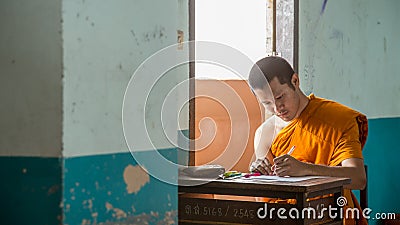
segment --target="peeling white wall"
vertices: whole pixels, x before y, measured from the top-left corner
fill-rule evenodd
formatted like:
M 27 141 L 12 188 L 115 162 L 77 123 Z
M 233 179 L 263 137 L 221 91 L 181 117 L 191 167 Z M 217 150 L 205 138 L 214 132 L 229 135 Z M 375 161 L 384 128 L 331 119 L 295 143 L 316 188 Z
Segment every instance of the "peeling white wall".
M 375 1 L 371 0 L 329 0 L 323 10 L 323 0 L 301 0 L 300 4 L 299 67 L 302 88 L 308 93 L 313 92 L 319 96 L 336 100 L 354 108 L 366 114 L 369 118 L 384 117 L 395 117 L 400 115 L 400 106 L 398 99 L 400 95 L 400 73 L 398 69 L 400 46 L 400 35 L 399 22 L 400 1 L 394 0 Z
M 62 5 L 63 29 L 64 70 L 63 135 L 64 151 L 63 156 L 77 156 L 128 151 L 124 139 L 122 127 L 122 105 L 125 89 L 129 80 L 137 67 L 148 57 L 157 51 L 169 45 L 177 43 L 177 30 L 184 30 L 185 40 L 188 36 L 187 9 L 187 1 L 179 0 L 157 1 L 153 0 L 129 1 L 123 1 L 65 0 Z M 181 78 L 188 77 L 188 74 L 182 74 Z M 148 146 L 149 151 L 153 146 Z M 154 104 L 159 104 L 156 100 Z M 155 115 L 154 120 L 158 119 Z
M 26 156 L 57 157 L 61 156 L 61 148 L 62 116 L 61 112 L 62 104 L 61 100 L 62 90 L 62 54 L 61 31 L 61 0 L 37 0 L 33 1 L 23 0 L 1 0 L 0 5 L 0 26 L 1 30 L 0 41 L 0 143 L 0 156 Z

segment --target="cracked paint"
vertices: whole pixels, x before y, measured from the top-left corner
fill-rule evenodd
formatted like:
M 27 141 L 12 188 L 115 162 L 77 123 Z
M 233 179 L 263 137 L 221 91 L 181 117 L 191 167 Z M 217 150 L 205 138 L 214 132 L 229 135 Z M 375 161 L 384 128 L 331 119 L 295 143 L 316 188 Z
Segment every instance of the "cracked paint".
M 69 169 L 68 175 L 74 178 L 65 184 L 64 216 L 63 221 L 67 224 L 84 224 L 123 225 L 133 224 L 137 225 L 144 224 L 177 224 L 177 218 L 175 213 L 164 214 L 168 211 L 174 211 L 177 207 L 176 187 L 172 187 L 152 178 L 144 168 L 132 161 L 132 157 L 130 153 L 95 156 L 69 159 L 66 164 L 66 168 Z M 160 187 L 164 192 L 156 192 L 152 191 L 156 188 Z M 171 154 L 175 154 L 175 149 L 167 150 Z M 82 170 L 89 171 L 82 174 Z
M 135 166 L 129 165 L 124 169 L 123 176 L 124 180 L 126 185 L 127 185 L 126 189 L 129 194 L 136 193 L 134 194 L 138 193 L 141 188 L 147 183 L 149 183 L 150 179 L 149 175 L 148 174 L 144 169 L 139 166 Z
M 114 213 L 111 215 L 115 218 L 120 219 L 125 218 L 127 217 L 127 213 L 124 211 L 118 208 L 114 208 L 112 204 L 108 202 L 107 203 L 106 201 L 105 206 L 107 210 L 107 211 L 111 211 L 111 209 Z

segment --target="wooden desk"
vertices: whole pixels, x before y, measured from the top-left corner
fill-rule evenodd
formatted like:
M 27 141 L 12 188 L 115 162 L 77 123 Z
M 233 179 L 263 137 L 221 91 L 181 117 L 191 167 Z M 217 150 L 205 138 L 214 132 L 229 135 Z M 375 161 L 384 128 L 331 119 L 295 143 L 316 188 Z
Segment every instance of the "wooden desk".
M 340 208 L 336 203 L 336 199 L 342 195 L 344 185 L 349 184 L 351 180 L 346 178 L 339 178 L 328 177 L 296 182 L 287 182 L 277 181 L 271 182 L 252 180 L 212 180 L 204 184 L 193 186 L 189 186 L 179 185 L 178 190 L 179 194 L 178 201 L 178 216 L 179 224 L 311 224 L 315 223 L 322 224 L 342 224 L 341 218 L 332 219 L 329 217 L 328 210 L 323 211 L 323 218 L 315 220 L 311 218 L 291 219 L 289 213 L 290 210 L 294 208 L 298 210 L 301 215 L 303 209 L 309 207 L 315 208 L 317 214 L 317 218 L 322 208 L 334 207 Z M 209 198 L 185 197 L 185 193 L 196 194 L 212 194 L 262 197 L 288 199 L 295 199 L 296 204 L 268 203 L 251 201 L 225 200 Z M 289 219 L 279 219 L 276 212 L 280 208 L 284 208 L 287 212 L 280 215 L 286 215 Z M 264 215 L 265 210 L 268 213 L 265 219 L 260 219 L 256 212 L 262 208 L 259 215 Z M 186 184 L 193 179 L 180 179 L 180 184 Z M 332 194 L 331 197 L 312 199 L 319 196 Z M 277 209 L 270 214 L 271 208 Z M 270 215 L 275 215 L 271 218 L 270 219 Z

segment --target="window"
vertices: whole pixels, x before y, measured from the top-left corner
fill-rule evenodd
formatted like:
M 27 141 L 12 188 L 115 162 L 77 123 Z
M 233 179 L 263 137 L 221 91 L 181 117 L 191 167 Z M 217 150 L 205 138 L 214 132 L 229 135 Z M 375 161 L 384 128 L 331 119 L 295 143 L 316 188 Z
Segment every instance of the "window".
M 197 138 L 191 149 L 196 149 L 196 152 L 191 152 L 189 160 L 190 165 L 201 165 L 207 163 L 220 163 L 227 169 L 247 170 L 248 166 L 253 156 L 253 140 L 255 131 L 264 119 L 264 111 L 251 92 L 246 82 L 248 74 L 238 75 L 227 69 L 216 65 L 196 62 L 195 70 L 191 70 L 191 76 L 196 78 L 194 95 L 196 99 L 191 109 L 190 135 L 191 139 Z M 254 62 L 267 55 L 271 55 L 274 50 L 281 56 L 287 59 L 296 68 L 296 41 L 295 18 L 294 13 L 296 8 L 294 0 L 237 0 L 202 0 L 195 2 L 195 17 L 194 21 L 195 29 L 191 36 L 197 41 L 211 41 L 221 43 L 235 48 L 245 54 Z M 225 150 L 230 151 L 240 145 L 243 154 L 233 166 L 230 159 L 219 161 L 213 161 Z M 243 139 L 246 143 L 231 143 L 240 139 L 233 132 L 242 132 Z M 247 112 L 246 116 L 236 114 L 244 105 Z M 275 33 L 273 27 L 273 18 L 276 18 Z M 249 121 L 245 125 L 242 121 Z M 230 118 L 235 115 L 235 119 Z

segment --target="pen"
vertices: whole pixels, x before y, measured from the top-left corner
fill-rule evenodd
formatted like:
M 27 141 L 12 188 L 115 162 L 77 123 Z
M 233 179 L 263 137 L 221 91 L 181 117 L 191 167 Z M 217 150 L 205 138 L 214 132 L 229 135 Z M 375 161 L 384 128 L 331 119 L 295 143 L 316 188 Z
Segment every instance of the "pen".
M 293 152 L 295 148 L 295 146 L 292 146 L 292 147 L 287 154 L 287 155 L 291 155 Z
M 260 173 L 251 173 L 249 174 L 245 174 L 244 177 L 247 178 L 251 177 L 252 176 L 259 176 L 262 174 Z
M 295 146 L 292 146 L 288 153 L 285 155 L 291 155 L 295 149 Z M 275 165 L 273 165 L 274 169 L 273 167 L 273 175 L 276 175 L 275 170 Z

